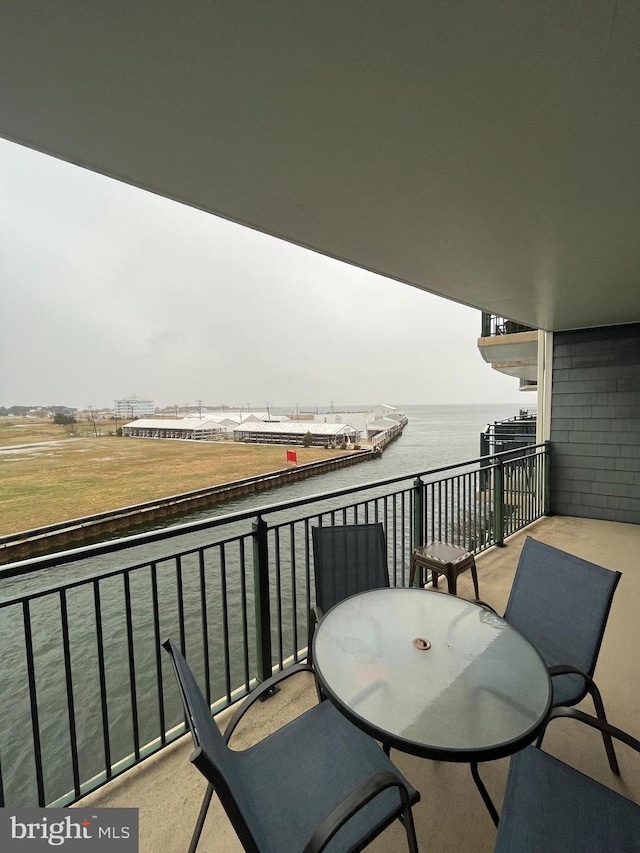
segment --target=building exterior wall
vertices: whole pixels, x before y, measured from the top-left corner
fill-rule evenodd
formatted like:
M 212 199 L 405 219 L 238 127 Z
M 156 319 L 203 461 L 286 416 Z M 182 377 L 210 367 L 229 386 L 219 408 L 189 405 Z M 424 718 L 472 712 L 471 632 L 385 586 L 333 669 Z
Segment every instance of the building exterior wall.
M 552 464 L 551 509 L 558 514 L 640 524 L 640 324 L 554 333 L 551 422 Z

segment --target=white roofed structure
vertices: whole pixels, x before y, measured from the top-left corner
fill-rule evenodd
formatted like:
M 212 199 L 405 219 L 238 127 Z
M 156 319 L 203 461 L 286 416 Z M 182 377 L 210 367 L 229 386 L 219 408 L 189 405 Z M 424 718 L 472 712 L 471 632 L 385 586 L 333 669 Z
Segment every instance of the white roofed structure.
M 312 436 L 312 446 L 323 446 L 327 444 L 334 446 L 339 445 L 344 442 L 349 443 L 357 440 L 358 431 L 348 424 L 338 424 L 288 421 L 283 422 L 261 422 L 239 426 L 234 431 L 234 439 L 238 441 L 275 444 L 289 444 L 302 445 L 304 436 L 309 432 Z
M 123 435 L 127 437 L 190 440 L 209 440 L 226 436 L 226 429 L 222 424 L 210 419 L 205 420 L 198 418 L 184 418 L 182 419 L 139 419 L 123 426 Z

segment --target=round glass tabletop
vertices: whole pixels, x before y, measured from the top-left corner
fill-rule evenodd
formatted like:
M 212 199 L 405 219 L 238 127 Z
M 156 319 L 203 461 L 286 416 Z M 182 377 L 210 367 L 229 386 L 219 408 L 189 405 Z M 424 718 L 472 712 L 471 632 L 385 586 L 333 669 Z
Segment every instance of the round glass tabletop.
M 323 617 L 314 637 L 313 657 L 317 675 L 327 694 L 354 723 L 382 742 L 416 755 L 454 761 L 483 761 L 510 754 L 535 739 L 550 709 L 552 691 L 549 673 L 539 653 L 520 633 L 495 614 L 466 600 L 438 592 L 419 589 L 392 588 L 364 592 L 340 602 Z

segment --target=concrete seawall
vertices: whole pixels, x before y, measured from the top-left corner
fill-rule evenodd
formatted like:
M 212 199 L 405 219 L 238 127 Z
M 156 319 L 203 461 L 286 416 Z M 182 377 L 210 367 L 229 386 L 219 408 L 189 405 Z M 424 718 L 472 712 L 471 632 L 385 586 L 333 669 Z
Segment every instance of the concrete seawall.
M 275 472 L 193 491 L 119 509 L 0 537 L 0 565 L 44 555 L 90 543 L 140 528 L 164 519 L 176 519 L 190 512 L 220 503 L 338 469 L 374 459 L 374 454 L 369 450 L 361 450 L 339 457 L 280 470 Z

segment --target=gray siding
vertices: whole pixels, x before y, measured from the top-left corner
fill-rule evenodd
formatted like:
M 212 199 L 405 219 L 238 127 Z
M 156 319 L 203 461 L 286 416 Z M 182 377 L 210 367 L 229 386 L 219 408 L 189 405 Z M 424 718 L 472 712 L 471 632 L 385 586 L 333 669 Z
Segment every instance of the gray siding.
M 552 510 L 559 514 L 640 524 L 640 324 L 554 333 L 551 435 L 552 449 Z

